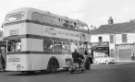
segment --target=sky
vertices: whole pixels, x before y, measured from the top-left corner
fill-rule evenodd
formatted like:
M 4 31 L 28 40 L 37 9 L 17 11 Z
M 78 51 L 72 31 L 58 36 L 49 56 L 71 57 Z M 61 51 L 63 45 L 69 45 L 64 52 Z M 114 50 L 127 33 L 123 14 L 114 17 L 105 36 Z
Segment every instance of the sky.
M 90 26 L 93 25 L 97 27 L 99 27 L 101 25 L 107 24 L 107 21 L 111 15 L 114 20 L 114 23 L 128 22 L 129 21 L 135 19 L 135 0 L 1 0 L 0 5 L 0 23 L 1 25 L 4 20 L 5 15 L 10 11 L 20 8 L 25 7 L 30 7 L 35 8 L 46 11 L 49 11 L 56 14 L 69 17 L 70 18 L 78 19 L 85 22 Z

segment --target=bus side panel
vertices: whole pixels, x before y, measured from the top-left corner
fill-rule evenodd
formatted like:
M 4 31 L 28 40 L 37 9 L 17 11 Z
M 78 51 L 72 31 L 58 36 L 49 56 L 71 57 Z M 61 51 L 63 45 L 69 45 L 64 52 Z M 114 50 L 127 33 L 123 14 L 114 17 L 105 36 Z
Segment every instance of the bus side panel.
M 69 55 L 54 54 L 56 55 L 50 54 L 29 54 L 28 57 L 28 62 L 31 63 L 31 69 L 29 70 L 46 70 L 48 65 L 49 60 L 53 57 L 55 57 L 58 61 L 60 68 L 67 67 L 65 60 L 67 58 L 71 58 L 71 55 L 67 54 Z
M 43 70 L 47 69 L 47 66 L 49 61 L 51 57 L 55 57 L 58 61 L 60 68 L 67 67 L 66 64 L 65 59 L 67 58 L 71 58 L 71 55 L 68 54 L 66 55 L 54 54 L 56 55 L 48 54 L 15 54 L 17 55 L 13 54 L 15 55 L 7 55 L 7 59 L 6 68 L 7 71 L 30 71 Z
M 45 70 L 47 66 L 50 56 L 51 55 L 43 54 L 29 54 L 28 57 L 29 60 L 28 61 L 31 65 L 31 69 L 29 70 Z
M 28 63 L 26 54 L 12 54 L 14 55 L 11 54 L 9 55 L 7 55 L 6 69 L 8 71 L 25 71 L 29 69 L 28 67 L 29 65 L 28 64 L 30 63 Z
M 41 39 L 28 38 L 24 38 L 20 41 L 22 41 L 22 51 L 30 51 L 39 52 L 43 52 L 43 40 Z
M 27 33 L 30 34 L 42 36 L 54 37 L 58 38 L 67 39 L 78 40 L 79 42 L 80 38 L 80 32 L 68 30 L 63 29 L 55 27 L 47 26 L 48 25 L 44 26 L 46 25 L 42 25 L 31 23 L 27 23 Z

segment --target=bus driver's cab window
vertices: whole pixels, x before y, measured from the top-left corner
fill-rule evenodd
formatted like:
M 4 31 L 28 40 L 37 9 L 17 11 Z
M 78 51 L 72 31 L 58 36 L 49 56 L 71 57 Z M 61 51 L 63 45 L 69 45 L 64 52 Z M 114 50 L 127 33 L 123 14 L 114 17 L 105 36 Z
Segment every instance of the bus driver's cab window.
M 21 41 L 19 40 L 9 40 L 8 43 L 7 51 L 10 53 L 11 52 L 20 52 L 21 50 Z

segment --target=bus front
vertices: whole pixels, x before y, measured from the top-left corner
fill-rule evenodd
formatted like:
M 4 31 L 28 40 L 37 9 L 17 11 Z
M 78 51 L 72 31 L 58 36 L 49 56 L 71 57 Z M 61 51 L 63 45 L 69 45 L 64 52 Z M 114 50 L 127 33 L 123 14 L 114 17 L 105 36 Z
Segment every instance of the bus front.
M 23 53 L 24 48 L 26 44 L 26 43 L 25 39 L 24 34 L 26 34 L 26 32 L 25 28 L 26 24 L 24 23 L 25 13 L 24 11 L 15 11 L 17 12 L 13 12 L 8 14 L 7 15 L 5 18 L 5 20 L 3 24 L 4 34 L 4 39 L 6 43 L 6 71 L 24 71 L 28 69 L 27 62 L 27 58 L 25 54 L 26 53 Z

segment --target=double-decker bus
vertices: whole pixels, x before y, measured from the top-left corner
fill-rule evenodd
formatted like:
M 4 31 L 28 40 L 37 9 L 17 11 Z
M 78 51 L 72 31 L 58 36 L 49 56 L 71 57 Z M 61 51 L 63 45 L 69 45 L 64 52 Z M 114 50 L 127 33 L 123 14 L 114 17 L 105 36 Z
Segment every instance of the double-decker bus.
M 15 10 L 8 13 L 5 17 L 4 24 L 3 22 L 4 34 L 4 40 L 6 43 L 6 70 L 9 71 L 23 71 L 21 72 L 30 71 L 36 71 L 40 70 L 55 71 L 62 68 L 66 68 L 68 66 L 66 62 L 69 59 L 71 59 L 71 53 L 73 49 L 78 48 L 78 47 L 83 45 L 83 42 L 85 42 L 89 40 L 88 28 L 87 24 L 78 20 L 69 18 L 67 17 L 57 15 L 46 11 L 42 11 L 37 9 L 31 8 L 21 8 L 16 10 Z

